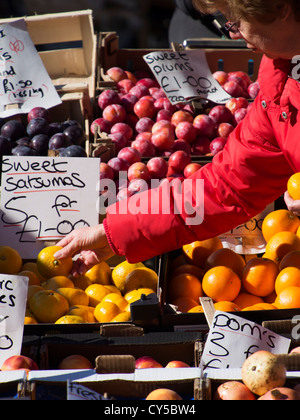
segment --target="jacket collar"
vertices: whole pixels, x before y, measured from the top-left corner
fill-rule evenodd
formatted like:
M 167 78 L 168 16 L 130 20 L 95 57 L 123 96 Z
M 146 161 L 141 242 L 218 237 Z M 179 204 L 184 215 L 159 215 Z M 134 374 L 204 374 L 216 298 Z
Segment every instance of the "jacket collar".
M 279 59 L 274 60 L 268 58 L 264 55 L 261 65 L 259 73 L 259 80 L 261 87 L 262 92 L 266 100 L 278 102 L 283 92 L 288 79 L 292 69 L 292 65 L 291 60 Z

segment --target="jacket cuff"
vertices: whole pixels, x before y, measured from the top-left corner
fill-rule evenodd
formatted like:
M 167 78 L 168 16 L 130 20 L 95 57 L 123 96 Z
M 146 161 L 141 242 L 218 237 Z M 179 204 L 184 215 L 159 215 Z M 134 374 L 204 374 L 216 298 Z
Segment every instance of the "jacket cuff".
M 117 249 L 114 245 L 112 241 L 111 236 L 109 230 L 107 218 L 103 220 L 103 225 L 106 235 L 109 245 L 114 253 L 115 255 L 119 256 L 123 256 Z

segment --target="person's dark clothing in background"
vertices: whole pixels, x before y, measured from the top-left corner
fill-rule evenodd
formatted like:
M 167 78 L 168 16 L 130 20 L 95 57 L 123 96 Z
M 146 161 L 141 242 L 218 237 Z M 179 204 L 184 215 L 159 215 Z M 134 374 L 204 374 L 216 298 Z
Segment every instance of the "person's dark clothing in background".
M 193 0 L 174 0 L 176 7 L 169 29 L 169 42 L 182 43 L 185 39 L 216 38 L 220 38 L 223 34 L 213 25 L 214 16 L 210 15 L 203 15 L 196 10 L 193 5 Z

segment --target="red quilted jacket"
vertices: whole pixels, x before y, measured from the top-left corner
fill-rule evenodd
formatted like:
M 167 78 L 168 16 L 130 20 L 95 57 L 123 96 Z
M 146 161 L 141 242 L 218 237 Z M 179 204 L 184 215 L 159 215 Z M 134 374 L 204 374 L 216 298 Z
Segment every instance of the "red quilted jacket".
M 231 135 L 225 149 L 214 158 L 213 163 L 205 166 L 187 181 L 193 180 L 192 203 L 197 203 L 196 194 L 200 179 L 204 181 L 204 213 L 203 222 L 196 225 L 189 223 L 190 213 L 177 214 L 175 205 L 180 205 L 173 187 L 171 197 L 162 187 L 142 193 L 139 197 L 148 208 L 147 214 L 123 214 L 119 203 L 109 208 L 104 225 L 110 245 L 117 255 L 124 255 L 130 263 L 142 261 L 179 248 L 185 244 L 218 236 L 246 222 L 259 213 L 286 191 L 289 177 L 300 169 L 300 83 L 289 76 L 292 69 L 290 60 L 272 60 L 263 57 L 259 77 L 261 90 L 250 112 Z M 152 214 L 151 207 L 159 198 L 161 202 L 160 208 L 167 203 L 163 200 L 170 200 L 170 214 Z

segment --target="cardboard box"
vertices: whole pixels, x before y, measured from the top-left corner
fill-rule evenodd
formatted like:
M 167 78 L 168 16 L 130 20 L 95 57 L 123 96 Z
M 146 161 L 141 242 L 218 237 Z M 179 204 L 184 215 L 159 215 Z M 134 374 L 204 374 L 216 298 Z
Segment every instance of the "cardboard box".
M 89 136 L 89 125 L 93 117 L 93 103 L 95 95 L 96 67 L 97 43 L 97 37 L 94 32 L 92 11 L 88 10 L 64 13 L 30 16 L 24 18 L 28 27 L 28 31 L 51 78 L 63 102 L 63 104 L 51 109 L 51 119 L 54 121 L 62 121 L 70 119 L 74 119 L 80 122 Z M 1 24 L 7 23 L 16 20 L 16 18 L 0 20 Z
M 146 334 L 140 337 L 105 338 L 95 335 L 70 335 L 46 337 L 42 338 L 41 361 L 40 365 L 42 370 L 38 372 L 30 372 L 28 379 L 31 385 L 33 399 L 49 398 L 66 399 L 66 389 L 67 381 L 79 383 L 101 394 L 107 394 L 118 399 L 143 399 L 153 390 L 159 388 L 170 388 L 190 399 L 194 398 L 194 381 L 200 376 L 199 363 L 203 343 L 201 334 L 170 334 L 161 333 L 157 334 Z M 62 371 L 55 370 L 62 359 L 73 354 L 79 354 L 88 358 L 96 366 L 96 370 Z M 191 366 L 191 368 L 172 369 L 145 369 L 135 370 L 135 359 L 144 356 L 149 356 L 154 358 L 164 366 L 171 360 L 183 360 Z

